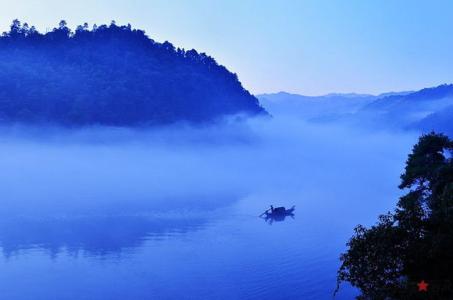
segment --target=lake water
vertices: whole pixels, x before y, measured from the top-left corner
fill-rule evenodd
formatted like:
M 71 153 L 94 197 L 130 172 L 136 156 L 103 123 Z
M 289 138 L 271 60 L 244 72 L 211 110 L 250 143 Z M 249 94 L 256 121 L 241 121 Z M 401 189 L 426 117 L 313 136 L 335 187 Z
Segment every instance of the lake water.
M 416 139 L 414 134 L 369 133 L 333 128 L 315 128 L 295 123 L 282 131 L 283 122 L 271 125 L 259 123 L 240 128 L 169 131 L 154 133 L 111 132 L 106 130 L 64 133 L 51 131 L 45 138 L 36 138 L 34 133 L 25 134 L 7 130 L 0 142 L 0 186 L 3 191 L 0 226 L 0 299 L 326 299 L 332 299 L 340 255 L 356 224 L 373 224 L 378 215 L 393 208 L 399 194 L 397 187 L 405 159 Z M 296 206 L 295 216 L 270 224 L 257 216 L 271 205 Z M 336 299 L 351 299 L 357 291 L 344 284 Z

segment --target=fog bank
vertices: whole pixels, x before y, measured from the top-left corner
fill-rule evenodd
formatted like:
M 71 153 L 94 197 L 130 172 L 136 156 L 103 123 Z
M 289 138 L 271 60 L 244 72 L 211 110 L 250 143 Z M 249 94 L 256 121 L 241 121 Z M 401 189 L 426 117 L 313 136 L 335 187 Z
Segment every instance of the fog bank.
M 0 140 L 0 185 L 3 192 L 1 214 L 12 215 L 59 214 L 63 215 L 72 214 L 144 213 L 154 211 L 193 210 L 227 206 L 238 199 L 251 194 L 275 195 L 279 197 L 291 197 L 292 191 L 302 191 L 316 194 L 339 190 L 360 196 L 398 186 L 397 174 L 401 172 L 406 156 L 417 138 L 416 134 L 393 134 L 389 132 L 365 132 L 349 128 L 307 124 L 297 119 L 283 118 L 274 118 L 196 128 L 184 126 L 142 130 L 106 128 L 92 128 L 80 130 L 70 130 L 17 127 L 2 128 Z

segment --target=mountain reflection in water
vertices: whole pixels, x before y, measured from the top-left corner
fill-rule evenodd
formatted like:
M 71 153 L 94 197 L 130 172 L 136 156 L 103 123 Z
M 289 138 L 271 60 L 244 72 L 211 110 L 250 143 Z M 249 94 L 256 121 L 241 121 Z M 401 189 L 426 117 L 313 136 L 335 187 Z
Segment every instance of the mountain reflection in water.
M 8 257 L 22 250 L 37 248 L 48 250 L 53 256 L 64 250 L 70 254 L 84 253 L 93 256 L 100 256 L 119 253 L 127 249 L 139 248 L 145 240 L 157 240 L 201 229 L 205 226 L 208 220 L 202 217 L 166 216 L 120 216 L 111 215 L 107 216 L 92 216 L 41 218 L 16 217 L 0 221 L 0 245 L 4 255 Z

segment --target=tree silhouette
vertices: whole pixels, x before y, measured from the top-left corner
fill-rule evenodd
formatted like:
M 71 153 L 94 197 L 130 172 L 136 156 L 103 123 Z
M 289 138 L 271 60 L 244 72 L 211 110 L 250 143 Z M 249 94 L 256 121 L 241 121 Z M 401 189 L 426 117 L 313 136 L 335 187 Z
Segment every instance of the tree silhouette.
M 90 31 L 87 23 L 77 26 L 75 32 L 71 31 L 64 19 L 51 31 L 41 35 L 34 27 L 22 26 L 19 20 L 14 20 L 9 31 L 0 38 L 0 53 L 3 58 L 0 62 L 0 122 L 11 122 L 54 123 L 71 126 L 94 124 L 121 126 L 131 126 L 161 124 L 183 121 L 192 122 L 210 122 L 227 115 L 242 113 L 251 115 L 266 114 L 255 97 L 243 88 L 237 77 L 215 61 L 211 56 L 192 50 L 176 49 L 170 42 L 158 43 L 151 39 L 142 30 L 132 29 L 131 25 L 119 26 L 113 21 L 110 25 L 94 25 Z
M 358 299 L 453 299 L 453 293 L 453 141 L 443 134 L 431 133 L 420 138 L 408 158 L 400 187 L 408 190 L 407 194 L 401 197 L 394 212 L 381 216 L 377 224 L 368 229 L 360 225 L 355 230 L 355 234 L 348 243 L 348 251 L 341 256 L 342 264 L 338 273 L 338 282 L 347 281 L 361 290 L 362 294 Z M 416 283 L 422 280 L 428 282 L 430 288 L 426 294 L 419 294 Z

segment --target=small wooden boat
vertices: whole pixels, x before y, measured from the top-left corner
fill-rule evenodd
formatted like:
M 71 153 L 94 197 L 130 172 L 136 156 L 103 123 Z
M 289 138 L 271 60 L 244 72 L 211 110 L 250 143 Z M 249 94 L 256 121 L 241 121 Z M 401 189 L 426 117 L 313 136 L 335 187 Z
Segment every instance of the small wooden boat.
M 272 205 L 271 208 L 267 210 L 259 216 L 265 218 L 266 221 L 270 221 L 272 224 L 272 221 L 283 221 L 287 216 L 294 217 L 295 206 L 292 206 L 289 210 L 284 207 L 278 207 L 274 208 Z

